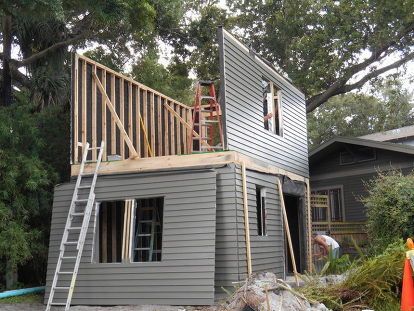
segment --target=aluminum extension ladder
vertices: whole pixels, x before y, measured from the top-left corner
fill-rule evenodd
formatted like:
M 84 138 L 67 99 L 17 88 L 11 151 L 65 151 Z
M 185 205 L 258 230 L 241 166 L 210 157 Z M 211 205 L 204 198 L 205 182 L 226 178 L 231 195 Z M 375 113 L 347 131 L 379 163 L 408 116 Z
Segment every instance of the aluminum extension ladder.
M 84 147 L 83 152 L 82 160 L 73 195 L 65 227 L 60 246 L 60 251 L 53 280 L 47 304 L 46 311 L 50 311 L 52 306 L 65 306 L 65 311 L 69 310 L 77 276 L 90 219 L 95 199 L 95 188 L 98 171 L 102 159 L 104 148 L 104 141 L 99 147 L 90 148 L 88 142 L 84 145 L 80 143 L 77 145 Z M 95 149 L 99 151 L 96 166 L 93 175 L 91 184 L 81 184 L 84 173 L 84 169 L 85 163 L 90 163 L 94 161 L 88 161 L 88 155 L 90 151 Z M 56 286 L 61 275 L 72 275 L 71 279 L 70 286 Z M 54 302 L 54 298 L 56 291 L 62 291 L 67 293 L 66 303 Z M 70 271 L 61 271 L 62 263 L 70 263 L 74 261 L 74 269 Z M 78 193 L 80 189 L 88 190 L 87 199 L 80 199 Z M 69 234 L 75 234 L 79 231 L 77 240 L 69 240 Z M 77 252 L 77 256 L 65 256 L 65 252 Z M 82 222 L 81 226 L 73 226 L 74 219 L 78 222 Z M 70 246 L 74 247 L 76 244 L 76 250 L 71 250 Z M 86 196 L 85 193 L 80 196 Z

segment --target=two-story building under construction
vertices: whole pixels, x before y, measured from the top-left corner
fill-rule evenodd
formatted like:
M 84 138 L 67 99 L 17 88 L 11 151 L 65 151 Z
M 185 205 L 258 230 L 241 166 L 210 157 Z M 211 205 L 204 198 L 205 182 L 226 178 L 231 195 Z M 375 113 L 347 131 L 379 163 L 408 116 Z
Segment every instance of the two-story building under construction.
M 218 102 L 210 81 L 201 81 L 198 107 L 185 105 L 83 56 L 74 54 L 72 68 L 71 141 L 72 181 L 55 187 L 45 301 L 52 291 L 52 304 L 66 304 L 72 276 L 77 273 L 71 304 L 92 305 L 159 304 L 186 305 L 207 305 L 226 295 L 221 287 L 231 287 L 252 273 L 270 271 L 283 278 L 292 271 L 291 248 L 299 271 L 308 270 L 310 249 L 308 192 L 309 180 L 305 99 L 304 94 L 266 62 L 220 27 L 218 34 L 221 73 Z M 81 209 L 91 206 L 89 218 Z M 78 248 L 83 251 L 77 268 Z M 284 221 L 284 205 L 288 222 Z M 287 230 L 291 239 L 291 244 L 286 237 Z

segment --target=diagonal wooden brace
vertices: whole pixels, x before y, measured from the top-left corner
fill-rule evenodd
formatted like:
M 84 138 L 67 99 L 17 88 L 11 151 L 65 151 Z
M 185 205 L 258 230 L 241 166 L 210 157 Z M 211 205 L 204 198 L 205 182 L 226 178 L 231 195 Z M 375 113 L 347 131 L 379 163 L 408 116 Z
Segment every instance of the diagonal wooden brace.
M 116 111 L 101 82 L 95 72 L 92 72 L 92 75 L 101 93 L 104 98 L 104 102 L 105 102 L 113 117 L 120 131 L 121 135 L 128 147 L 130 151 L 130 158 L 135 158 L 139 157 L 139 156 L 121 121 L 119 117 L 116 112 Z

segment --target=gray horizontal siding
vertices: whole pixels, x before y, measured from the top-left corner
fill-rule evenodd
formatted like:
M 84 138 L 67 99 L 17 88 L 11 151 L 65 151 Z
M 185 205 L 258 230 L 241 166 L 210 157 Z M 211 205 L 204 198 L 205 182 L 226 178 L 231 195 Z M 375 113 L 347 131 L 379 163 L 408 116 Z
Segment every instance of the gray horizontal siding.
M 226 142 L 228 150 L 234 150 L 304 176 L 308 176 L 308 160 L 306 114 L 304 95 L 268 67 L 260 62 L 245 49 L 233 38 L 224 32 L 219 33 L 221 56 L 222 84 L 225 96 L 221 103 L 224 107 L 225 131 Z M 282 94 L 283 138 L 264 129 L 263 120 L 262 88 L 261 84 L 262 77 L 269 79 L 281 89 Z
M 250 236 L 251 244 L 252 266 L 253 273 L 265 271 L 273 272 L 280 278 L 284 278 L 285 256 L 284 236 L 282 220 L 276 176 L 256 172 L 248 170 L 246 171 L 249 215 Z M 245 243 L 244 220 L 242 181 L 241 167 L 236 165 L 237 208 L 238 220 L 240 224 L 238 232 L 239 242 L 239 260 L 241 279 L 244 279 L 247 275 L 247 264 Z M 258 236 L 257 223 L 256 200 L 256 185 L 266 188 L 267 236 Z
M 96 188 L 96 201 L 119 200 L 160 196 L 164 196 L 164 212 L 162 261 L 147 263 L 92 263 L 94 218 L 93 214 L 85 244 L 84 252 L 72 303 L 77 304 L 101 305 L 128 304 L 178 304 L 201 305 L 214 303 L 214 291 L 216 219 L 216 172 L 211 170 L 170 173 L 135 174 L 99 177 Z M 58 255 L 59 247 L 74 186 L 73 182 L 56 187 L 55 191 L 50 242 L 45 301 L 48 297 Z M 69 282 L 69 276 L 63 276 L 59 285 L 63 286 Z M 64 293 L 56 293 L 56 298 L 63 300 Z M 64 264 L 64 269 L 72 266 Z
M 215 284 L 216 300 L 223 298 L 227 295 L 222 287 L 230 289 L 235 285 L 231 282 L 239 281 L 238 252 L 239 245 L 237 233 L 237 229 L 239 225 L 237 222 L 236 207 L 236 200 L 235 167 L 233 163 L 224 169 L 220 169 L 217 175 L 217 208 L 216 241 Z

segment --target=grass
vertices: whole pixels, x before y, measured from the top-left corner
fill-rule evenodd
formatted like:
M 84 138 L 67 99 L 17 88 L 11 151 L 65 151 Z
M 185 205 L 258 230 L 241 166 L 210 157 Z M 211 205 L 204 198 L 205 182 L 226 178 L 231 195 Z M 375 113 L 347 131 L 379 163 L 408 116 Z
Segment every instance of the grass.
M 6 304 L 25 303 L 42 303 L 43 301 L 43 293 L 39 293 L 41 294 L 31 294 L 19 296 L 10 297 L 6 298 L 0 299 L 0 304 Z

